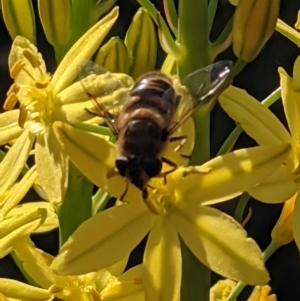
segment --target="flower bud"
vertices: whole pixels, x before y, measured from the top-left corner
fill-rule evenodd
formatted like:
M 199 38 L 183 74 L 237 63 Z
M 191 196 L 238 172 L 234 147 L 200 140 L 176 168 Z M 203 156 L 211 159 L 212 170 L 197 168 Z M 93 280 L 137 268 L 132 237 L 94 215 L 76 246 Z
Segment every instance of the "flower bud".
M 71 0 L 38 0 L 38 4 L 39 14 L 44 31 L 48 42 L 54 46 L 62 46 L 66 44 L 69 40 L 70 36 L 71 6 Z
M 154 70 L 156 61 L 157 49 L 157 41 L 156 37 L 155 28 L 152 20 L 148 13 L 145 9 L 141 8 L 137 12 L 134 16 L 126 35 L 125 39 L 125 43 L 129 52 L 129 54 L 132 59 L 132 63 L 130 67 L 130 75 L 135 79 L 146 72 Z
M 237 6 L 234 17 L 233 28 L 233 49 L 236 56 L 240 59 L 246 62 L 254 60 L 274 31 L 279 12 L 280 0 L 240 0 Z
M 96 56 L 95 63 L 103 67 L 107 70 L 111 72 L 120 73 L 129 73 L 130 59 L 127 48 L 123 41 L 118 37 L 113 37 L 103 46 L 101 48 Z
M 249 301 L 276 301 L 277 299 L 275 294 L 269 295 L 271 289 L 270 286 L 266 285 L 262 286 L 255 286 L 248 300 Z
M 285 202 L 280 216 L 277 222 L 272 231 L 271 235 L 272 239 L 276 244 L 281 245 L 285 245 L 289 243 L 293 240 L 293 214 L 294 210 L 295 200 L 297 196 L 297 192 L 292 198 Z
M 4 21 L 8 31 L 12 39 L 13 39 L 18 35 L 25 37 L 33 43 L 35 43 L 35 34 L 36 36 L 35 27 L 35 18 L 31 0 L 2 0 L 1 3 Z

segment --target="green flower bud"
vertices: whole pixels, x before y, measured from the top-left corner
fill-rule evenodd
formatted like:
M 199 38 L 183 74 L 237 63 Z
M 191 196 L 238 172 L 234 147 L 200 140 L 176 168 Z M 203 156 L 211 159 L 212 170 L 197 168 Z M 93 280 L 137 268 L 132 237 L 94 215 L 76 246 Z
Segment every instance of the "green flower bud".
M 280 0 L 240 0 L 237 6 L 234 17 L 233 28 L 233 49 L 236 56 L 240 59 L 246 62 L 254 60 L 274 31 L 279 12 Z
M 70 36 L 71 6 L 71 0 L 38 0 L 38 5 L 39 13 L 42 25 L 48 42 L 54 46 L 62 46 L 66 44 L 69 40 Z
M 36 33 L 35 24 L 35 18 L 31 0 L 2 0 L 1 3 L 4 21 L 11 37 L 13 39 L 18 35 L 25 37 L 33 43 L 35 44 Z
M 127 32 L 125 39 L 125 43 L 129 52 L 129 54 L 132 59 L 132 63 L 130 67 L 130 75 L 135 79 L 146 72 L 154 70 L 156 61 L 157 49 L 157 41 L 154 24 L 151 18 L 145 9 L 140 8 L 135 15 Z
M 101 48 L 96 56 L 95 63 L 103 67 L 109 71 L 116 73 L 129 73 L 130 62 L 131 63 L 127 48 L 123 41 L 118 37 L 113 37 L 103 46 Z

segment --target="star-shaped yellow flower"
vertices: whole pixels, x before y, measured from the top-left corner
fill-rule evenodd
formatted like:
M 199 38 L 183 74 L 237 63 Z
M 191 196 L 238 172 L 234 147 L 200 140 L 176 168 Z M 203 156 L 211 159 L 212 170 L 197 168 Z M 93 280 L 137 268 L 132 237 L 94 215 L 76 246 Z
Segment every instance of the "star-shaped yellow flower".
M 110 300 L 121 301 L 126 299 L 134 301 L 144 301 L 142 270 L 141 265 L 135 267 L 122 274 L 121 273 L 124 269 L 127 260 L 123 260 L 108 269 L 77 276 L 60 276 L 55 274 L 49 267 L 53 259 L 51 255 L 44 252 L 36 248 L 29 238 L 25 235 L 14 244 L 14 250 L 19 260 L 23 262 L 23 268 L 39 287 L 29 285 L 15 280 L 0 278 L 0 291 L 5 297 L 20 300 L 35 300 L 39 301 L 48 300 L 83 300 L 87 301 L 100 300 Z
M 39 183 L 45 191 L 49 200 L 55 204 L 62 203 L 67 186 L 68 164 L 66 156 L 62 153 L 61 148 L 53 132 L 52 123 L 58 120 L 70 124 L 75 124 L 81 122 L 92 122 L 94 117 L 85 110 L 93 107 L 80 82 L 72 83 L 78 74 L 78 66 L 85 60 L 91 57 L 118 17 L 118 8 L 114 8 L 110 13 L 95 25 L 78 40 L 66 55 L 52 76 L 47 73 L 44 61 L 37 48 L 26 39 L 19 36 L 14 40 L 9 58 L 10 73 L 15 82 L 8 92 L 4 108 L 10 111 L 0 114 L 0 145 L 11 142 L 15 142 L 0 165 L 0 195 L 10 188 L 18 177 L 28 157 L 33 145 Z M 20 109 L 13 110 L 17 100 L 20 104 Z M 97 83 L 97 77 L 91 84 Z
M 299 141 L 300 133 L 300 68 L 300 57 L 298 57 L 294 65 L 294 73 L 293 78 L 289 77 L 283 68 L 279 68 L 281 90 L 283 105 L 290 132 L 286 129 L 273 113 L 259 103 L 258 101 L 242 90 L 231 86 L 223 93 L 219 99 L 220 104 L 230 117 L 240 124 L 250 137 L 256 140 L 258 144 L 263 145 L 271 143 L 286 142 L 292 144 L 292 150 L 289 157 L 285 161 L 272 175 L 255 187 L 248 191 L 250 195 L 263 202 L 270 203 L 278 203 L 283 202 L 293 197 L 299 189 L 300 183 L 300 145 Z M 293 230 L 295 241 L 300 249 L 300 196 L 299 192 L 295 202 L 294 215 Z
M 243 228 L 231 217 L 217 210 L 203 205 L 225 201 L 258 183 L 278 167 L 289 152 L 290 145 L 281 143 L 249 149 L 243 149 L 214 159 L 200 166 L 192 167 L 180 167 L 167 178 L 167 182 L 165 186 L 162 179 L 154 179 L 149 183 L 154 189 L 150 189 L 146 207 L 139 190 L 131 185 L 125 197 L 125 203 L 99 213 L 82 224 L 74 233 L 62 248 L 59 255 L 54 260 L 52 264 L 54 271 L 64 274 L 80 274 L 108 266 L 127 256 L 138 243 L 149 233 L 144 258 L 145 271 L 144 276 L 146 296 L 152 300 L 178 300 L 181 280 L 181 254 L 179 236 L 200 261 L 216 272 L 224 276 L 252 284 L 264 284 L 269 280 L 259 248 L 253 240 L 247 237 Z M 125 184 L 123 179 L 117 175 L 111 178 L 106 175 L 114 166 L 116 155 L 115 146 L 107 141 L 57 121 L 54 126 L 56 134 L 63 145 L 65 151 L 73 162 L 90 180 L 113 196 L 119 197 L 124 192 Z M 177 130 L 187 133 L 194 126 L 190 120 Z M 163 156 L 174 155 L 174 146 L 169 143 Z M 76 143 L 76 138 L 80 137 L 81 144 Z M 188 147 L 191 152 L 192 143 Z

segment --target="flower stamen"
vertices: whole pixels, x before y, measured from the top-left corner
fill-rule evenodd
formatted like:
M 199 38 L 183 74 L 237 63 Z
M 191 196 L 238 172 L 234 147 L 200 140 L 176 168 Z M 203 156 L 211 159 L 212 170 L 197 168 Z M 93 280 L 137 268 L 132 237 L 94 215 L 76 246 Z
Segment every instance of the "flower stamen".
M 12 67 L 10 72 L 10 76 L 13 80 L 14 79 L 17 77 L 21 70 L 22 70 L 26 71 L 24 69 L 25 63 L 20 60 L 16 62 Z M 31 75 L 27 72 L 28 75 L 33 79 Z
M 15 93 L 13 92 L 11 92 L 7 97 L 5 100 L 3 107 L 3 109 L 9 111 L 7 110 L 12 110 L 15 106 L 18 100 L 18 99 Z

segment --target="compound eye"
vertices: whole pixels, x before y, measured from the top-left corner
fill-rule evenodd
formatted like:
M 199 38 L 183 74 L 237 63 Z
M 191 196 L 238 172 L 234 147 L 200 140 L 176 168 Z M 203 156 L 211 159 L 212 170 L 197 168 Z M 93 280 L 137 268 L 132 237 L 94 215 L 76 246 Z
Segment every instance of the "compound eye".
M 147 174 L 150 178 L 153 177 L 157 176 L 160 172 L 162 168 L 162 164 L 160 160 L 157 158 L 145 158 L 143 161 L 143 163 L 144 169 Z
M 124 177 L 126 174 L 126 169 L 127 171 L 129 161 L 127 157 L 121 156 L 122 157 L 118 157 L 115 162 L 115 165 L 120 175 Z

